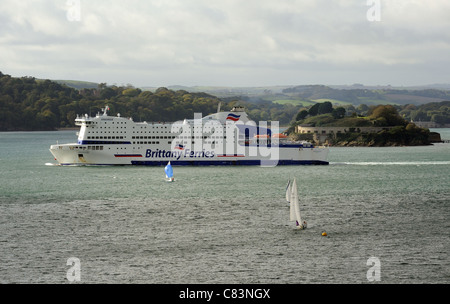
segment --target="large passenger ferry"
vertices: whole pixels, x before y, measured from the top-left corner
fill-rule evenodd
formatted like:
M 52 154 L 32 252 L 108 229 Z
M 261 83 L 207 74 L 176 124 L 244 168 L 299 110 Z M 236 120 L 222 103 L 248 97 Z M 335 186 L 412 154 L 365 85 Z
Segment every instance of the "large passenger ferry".
M 328 147 L 317 147 L 308 142 L 291 142 L 284 134 L 272 132 L 271 128 L 279 128 L 273 121 L 269 129 L 266 123 L 261 122 L 259 126 L 248 118 L 244 108 L 236 107 L 229 111 L 220 111 L 203 117 L 196 112 L 194 119 L 187 119 L 173 123 L 155 122 L 135 122 L 130 118 L 109 115 L 107 106 L 93 118 L 86 114 L 76 118 L 75 125 L 80 126 L 77 143 L 51 145 L 50 151 L 60 165 L 141 165 L 164 166 L 170 161 L 173 166 L 182 165 L 200 166 L 205 165 L 260 165 L 264 166 L 287 165 L 327 165 Z

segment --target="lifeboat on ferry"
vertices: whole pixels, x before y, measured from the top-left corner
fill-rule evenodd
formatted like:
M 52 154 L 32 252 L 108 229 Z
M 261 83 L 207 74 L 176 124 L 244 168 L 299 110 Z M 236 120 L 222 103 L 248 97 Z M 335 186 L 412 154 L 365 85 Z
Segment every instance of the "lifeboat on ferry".
M 280 133 L 275 133 L 277 134 L 273 134 L 272 137 L 272 138 L 279 139 L 283 139 L 288 138 L 288 136 L 284 134 Z

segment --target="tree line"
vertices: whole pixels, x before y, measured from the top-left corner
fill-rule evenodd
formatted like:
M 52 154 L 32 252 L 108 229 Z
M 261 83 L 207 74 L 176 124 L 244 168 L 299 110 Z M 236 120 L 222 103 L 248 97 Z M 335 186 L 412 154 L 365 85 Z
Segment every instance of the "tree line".
M 434 102 L 418 106 L 412 105 L 407 105 L 401 109 L 400 109 L 399 113 L 406 119 L 414 121 L 429 121 L 434 122 L 440 124 L 450 124 L 450 101 L 443 101 L 441 102 Z
M 255 103 L 238 97 L 223 99 L 204 93 L 194 93 L 183 90 L 174 91 L 163 87 L 159 88 L 154 91 L 144 91 L 131 85 L 123 86 L 109 86 L 105 83 L 98 84 L 98 88 L 89 88 L 77 89 L 49 80 L 40 80 L 33 77 L 27 77 L 15 78 L 0 72 L 0 131 L 17 130 L 54 130 L 59 128 L 74 127 L 75 118 L 79 114 L 95 115 L 108 104 L 112 115 L 119 113 L 124 117 L 130 117 L 137 121 L 163 121 L 170 122 L 194 117 L 194 113 L 200 113 L 206 115 L 216 112 L 220 102 L 222 110 L 229 110 L 237 104 L 245 107 L 250 118 L 256 121 L 278 121 L 282 124 L 288 124 L 298 112 L 299 107 L 288 105 L 278 105 L 271 102 L 261 103 Z
M 58 128 L 73 127 L 75 119 L 78 114 L 95 115 L 108 104 L 111 113 L 119 113 L 123 116 L 132 118 L 136 121 L 174 121 L 193 116 L 194 112 L 208 113 L 216 110 L 219 101 L 216 97 L 203 93 L 196 93 L 192 94 L 185 91 L 172 91 L 165 88 L 156 89 L 156 92 L 145 91 L 132 87 L 107 86 L 104 82 L 96 88 L 78 90 L 49 80 L 38 80 L 32 77 L 15 78 L 8 75 L 0 74 L 0 130 L 53 130 Z
M 334 119 L 337 119 L 347 117 L 365 117 L 374 116 L 373 114 L 390 112 L 392 115 L 386 119 L 390 119 L 387 123 L 391 123 L 400 124 L 400 120 L 404 120 L 408 122 L 429 121 L 441 124 L 450 124 L 450 101 L 435 102 L 424 104 L 419 106 L 411 104 L 403 105 L 382 105 L 370 106 L 363 104 L 361 104 L 356 107 L 352 105 L 340 105 L 335 107 L 328 101 L 321 103 L 317 103 L 309 107 L 301 108 L 295 117 L 294 123 L 310 123 L 305 121 L 306 117 L 314 121 L 320 121 L 320 117 L 315 117 L 325 114 L 331 114 Z M 375 124 L 379 126 L 389 125 L 382 119 L 381 115 Z
M 334 107 L 331 102 L 317 103 L 308 108 L 304 108 L 300 105 L 287 104 L 283 105 L 275 103 L 269 100 L 251 98 L 244 96 L 221 98 L 205 93 L 195 93 L 184 90 L 170 90 L 164 87 L 151 91 L 144 91 L 131 85 L 123 86 L 109 86 L 105 83 L 98 84 L 96 88 L 84 88 L 78 89 L 48 80 L 40 80 L 33 77 L 27 77 L 15 78 L 0 72 L 0 131 L 17 130 L 54 130 L 59 128 L 74 127 L 75 116 L 85 114 L 94 115 L 108 104 L 112 115 L 119 113 L 125 117 L 130 117 L 137 121 L 175 121 L 193 117 L 195 112 L 206 115 L 216 112 L 219 102 L 222 110 L 229 110 L 236 105 L 244 106 L 250 118 L 255 121 L 278 121 L 282 126 L 302 121 L 306 118 L 328 114 L 334 119 L 339 119 L 348 116 L 354 117 L 367 115 L 373 108 L 362 104 L 356 107 L 352 105 L 345 105 Z M 424 121 L 434 121 L 440 123 L 450 123 L 450 101 L 444 101 L 440 103 L 432 103 L 419 106 L 411 105 L 393 106 L 405 120 Z M 384 123 L 381 118 L 379 123 Z

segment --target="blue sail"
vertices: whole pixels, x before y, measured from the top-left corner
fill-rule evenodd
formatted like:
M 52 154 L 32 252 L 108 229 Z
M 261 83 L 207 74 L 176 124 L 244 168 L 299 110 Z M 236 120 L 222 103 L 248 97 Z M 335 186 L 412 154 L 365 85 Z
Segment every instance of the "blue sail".
M 173 176 L 173 170 L 171 165 L 170 162 L 166 165 L 165 169 L 166 177 L 168 178 L 172 178 Z

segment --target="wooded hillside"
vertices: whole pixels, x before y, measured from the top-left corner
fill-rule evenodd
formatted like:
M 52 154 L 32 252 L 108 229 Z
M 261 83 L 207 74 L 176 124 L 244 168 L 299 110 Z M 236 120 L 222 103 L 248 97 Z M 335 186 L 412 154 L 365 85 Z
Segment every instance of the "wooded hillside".
M 130 85 L 124 86 L 108 85 L 104 83 L 96 84 L 90 83 L 85 87 L 66 81 L 39 80 L 33 77 L 15 78 L 0 72 L 0 131 L 17 130 L 53 130 L 59 128 L 72 127 L 77 114 L 95 115 L 107 104 L 110 108 L 111 115 L 119 113 L 125 117 L 131 117 L 136 121 L 175 121 L 193 117 L 195 112 L 206 115 L 216 112 L 220 101 L 222 110 L 228 110 L 237 104 L 245 107 L 250 118 L 255 121 L 278 121 L 282 127 L 302 120 L 301 115 L 311 112 L 324 113 L 331 113 L 333 118 L 347 116 L 366 116 L 371 107 L 364 104 L 357 105 L 337 103 L 335 99 L 330 99 L 330 102 L 308 101 L 309 107 L 305 108 L 303 104 L 294 102 L 278 103 L 273 98 L 291 98 L 299 93 L 301 98 L 324 97 L 347 99 L 362 98 L 377 100 L 382 97 L 378 93 L 365 90 L 339 90 L 321 86 L 299 86 L 284 90 L 290 96 L 274 94 L 271 90 L 260 90 L 258 95 L 250 96 L 241 90 L 242 95 L 217 97 L 203 92 L 194 92 L 183 89 L 174 89 L 160 88 L 152 90 L 143 90 Z M 450 101 L 443 101 L 419 105 L 393 105 L 405 120 L 430 121 L 441 123 L 450 123 Z M 436 98 L 447 97 L 447 93 L 430 90 L 427 94 L 433 93 Z M 420 95 L 425 92 L 415 92 Z

